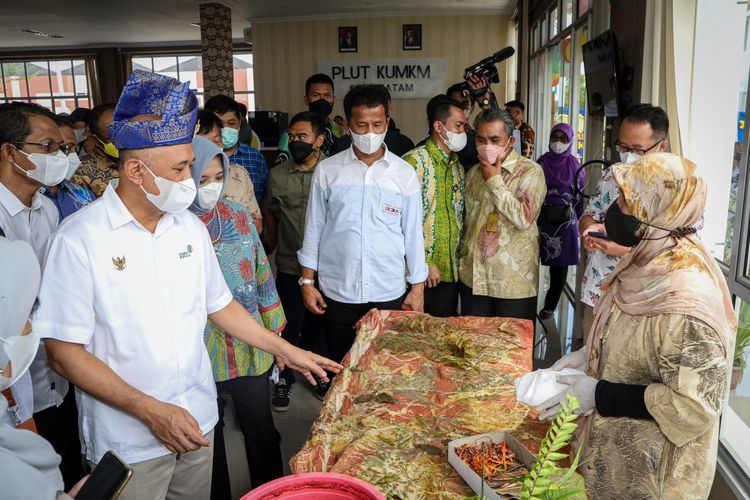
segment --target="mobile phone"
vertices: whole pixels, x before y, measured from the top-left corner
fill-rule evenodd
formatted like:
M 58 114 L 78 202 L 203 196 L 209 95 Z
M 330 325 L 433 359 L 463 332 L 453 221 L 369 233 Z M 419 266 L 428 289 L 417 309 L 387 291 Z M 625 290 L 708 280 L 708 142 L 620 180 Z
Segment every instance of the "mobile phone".
M 592 231 L 588 233 L 587 232 L 587 236 L 599 238 L 607 240 L 611 240 L 610 239 L 606 233 L 597 231 Z
M 119 497 L 131 477 L 133 472 L 131 467 L 119 456 L 114 451 L 109 450 L 102 458 L 93 470 L 90 476 L 76 496 L 76 500 L 106 500 L 115 499 Z

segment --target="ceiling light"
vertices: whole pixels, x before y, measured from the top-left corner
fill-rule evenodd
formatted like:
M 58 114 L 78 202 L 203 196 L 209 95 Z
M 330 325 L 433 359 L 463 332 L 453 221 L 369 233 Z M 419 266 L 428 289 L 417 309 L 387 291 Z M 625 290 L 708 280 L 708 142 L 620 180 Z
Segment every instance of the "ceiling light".
M 201 27 L 200 22 L 194 22 L 190 23 L 191 26 L 199 28 Z
M 40 31 L 32 29 L 21 29 L 18 31 L 32 34 L 38 36 L 49 38 L 56 38 L 54 39 L 64 38 L 63 36 L 55 34 Z

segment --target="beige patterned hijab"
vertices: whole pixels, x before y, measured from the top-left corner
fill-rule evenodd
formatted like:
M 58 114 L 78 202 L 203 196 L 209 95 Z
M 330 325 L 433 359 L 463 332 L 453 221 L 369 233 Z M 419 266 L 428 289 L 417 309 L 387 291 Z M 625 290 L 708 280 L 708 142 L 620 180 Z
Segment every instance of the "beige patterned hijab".
M 727 358 L 731 358 L 737 322 L 729 292 L 723 275 L 714 258 L 695 234 L 688 234 L 682 237 L 667 236 L 669 232 L 649 226 L 641 226 L 647 228 L 642 236 L 646 238 L 667 238 L 642 241 L 623 259 L 608 277 L 602 289 L 603 294 L 595 310 L 595 317 L 588 343 L 589 353 L 589 374 L 596 377 L 599 372 L 600 351 L 604 326 L 614 304 L 627 314 L 649 316 L 663 314 L 683 314 L 703 320 L 721 336 Z M 707 188 L 704 179 L 696 174 L 696 165 L 686 158 L 670 153 L 651 154 L 634 163 L 613 165 L 613 175 L 618 185 L 625 205 L 630 213 L 641 220 L 670 231 L 697 225 L 705 206 Z

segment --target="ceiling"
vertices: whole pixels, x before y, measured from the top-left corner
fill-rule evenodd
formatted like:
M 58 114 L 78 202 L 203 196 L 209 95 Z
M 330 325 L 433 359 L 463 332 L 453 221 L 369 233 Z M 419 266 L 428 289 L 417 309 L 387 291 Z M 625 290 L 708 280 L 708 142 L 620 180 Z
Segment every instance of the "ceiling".
M 206 0 L 68 0 L 64 2 L 47 0 L 5 0 L 0 18 L 0 48 L 26 48 L 115 45 L 151 45 L 196 42 L 200 41 L 200 29 L 189 24 L 199 20 L 199 4 Z M 372 16 L 376 15 L 439 14 L 512 14 L 517 0 L 316 0 L 221 0 L 216 2 L 232 8 L 233 39 L 242 39 L 242 30 L 254 22 L 292 19 Z M 18 31 L 22 29 L 30 29 L 62 36 L 64 38 L 49 38 Z

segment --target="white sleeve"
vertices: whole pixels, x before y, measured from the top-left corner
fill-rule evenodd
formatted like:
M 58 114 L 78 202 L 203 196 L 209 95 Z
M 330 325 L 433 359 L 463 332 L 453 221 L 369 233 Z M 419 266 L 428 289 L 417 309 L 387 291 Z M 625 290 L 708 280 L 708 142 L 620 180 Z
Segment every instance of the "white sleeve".
M 314 270 L 318 269 L 319 258 L 318 258 L 320 242 L 327 217 L 327 199 L 326 188 L 323 183 L 323 176 L 322 169 L 319 167 L 313 175 L 306 214 L 304 235 L 302 247 L 297 253 L 298 261 L 301 266 Z
M 232 294 L 227 284 L 225 279 L 208 232 L 204 225 L 199 222 L 202 231 L 203 237 L 204 268 L 206 273 L 206 306 L 208 314 L 212 314 L 226 307 L 233 299 Z
M 85 345 L 89 343 L 93 335 L 95 322 L 93 269 L 82 242 L 58 233 L 51 238 L 45 262 L 39 295 L 39 306 L 32 319 L 33 328 L 43 338 L 50 338 Z

